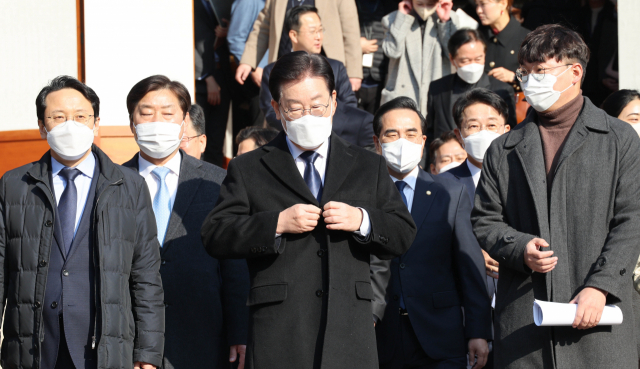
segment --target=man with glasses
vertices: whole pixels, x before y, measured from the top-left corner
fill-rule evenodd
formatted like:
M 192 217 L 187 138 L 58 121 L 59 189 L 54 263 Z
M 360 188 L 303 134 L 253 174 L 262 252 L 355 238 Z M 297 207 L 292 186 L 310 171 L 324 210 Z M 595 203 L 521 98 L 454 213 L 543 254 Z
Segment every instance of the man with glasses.
M 230 162 L 217 205 L 202 225 L 202 237 L 209 254 L 217 258 L 246 258 L 251 278 L 249 298 L 251 330 L 247 350 L 247 367 L 252 369 L 293 368 L 378 368 L 372 309 L 373 291 L 370 274 L 370 255 L 389 260 L 402 254 L 409 248 L 415 235 L 415 226 L 407 209 L 387 173 L 385 161 L 382 157 L 348 143 L 331 132 L 337 102 L 333 72 L 324 56 L 300 51 L 287 54 L 277 61 L 270 75 L 271 104 L 285 129 L 267 145 L 237 157 Z
M 286 37 L 290 38 L 293 51 L 305 51 L 311 54 L 321 54 L 324 37 L 324 29 L 316 7 L 308 5 L 301 6 L 297 6 L 288 11 L 285 20 L 285 27 L 288 31 Z M 343 63 L 334 59 L 327 58 L 334 75 L 337 94 L 337 100 L 341 104 L 357 107 L 357 101 L 351 86 L 348 75 Z M 262 82 L 260 94 L 260 107 L 264 114 L 268 124 L 278 130 L 282 130 L 282 126 L 275 112 L 271 106 L 272 97 L 269 91 L 269 75 L 275 64 L 271 63 L 265 67 L 262 76 Z
M 0 181 L 0 315 L 4 314 L 2 354 L 2 366 L 6 368 L 155 368 L 162 364 L 164 340 L 164 319 L 163 290 L 159 272 L 160 258 L 151 202 L 144 181 L 136 174 L 113 163 L 93 142 L 99 131 L 99 98 L 93 90 L 73 77 L 59 76 L 42 89 L 35 100 L 40 136 L 47 141 L 51 149 L 38 161 L 7 172 Z
M 202 159 L 207 143 L 207 137 L 205 133 L 205 117 L 203 109 L 198 104 L 192 104 L 189 110 L 189 114 L 185 117 L 185 131 L 181 142 L 180 147 L 186 154 L 198 159 Z
M 491 145 L 484 158 L 482 174 L 476 191 L 472 222 L 480 244 L 500 265 L 495 307 L 495 368 L 637 368 L 636 333 L 634 327 L 632 272 L 639 253 L 640 225 L 640 139 L 630 125 L 609 116 L 581 94 L 580 89 L 590 51 L 578 33 L 559 25 L 544 25 L 530 33 L 524 41 L 518 55 L 520 66 L 517 76 L 527 99 L 535 111 L 508 134 L 497 138 Z M 535 326 L 532 316 L 532 304 L 535 299 L 576 305 L 576 316 L 569 326 Z M 616 304 L 622 311 L 625 320 L 617 326 L 598 326 L 605 304 Z
M 208 256 L 203 247 L 199 230 L 206 216 L 213 208 L 220 192 L 220 185 L 226 174 L 224 170 L 212 164 L 194 158 L 180 149 L 189 133 L 185 125 L 191 110 L 191 97 L 185 86 L 162 75 L 155 75 L 142 80 L 132 87 L 126 99 L 131 128 L 140 150 L 125 166 L 132 169 L 144 178 L 152 200 L 161 260 L 160 272 L 164 289 L 164 304 L 166 308 L 164 356 L 161 363 L 164 368 L 190 368 L 201 367 L 230 368 L 230 361 L 239 363 L 239 369 L 243 368 L 247 335 L 248 311 L 246 304 L 249 282 L 246 264 L 243 260 L 217 260 Z M 188 146 L 197 142 L 192 138 Z

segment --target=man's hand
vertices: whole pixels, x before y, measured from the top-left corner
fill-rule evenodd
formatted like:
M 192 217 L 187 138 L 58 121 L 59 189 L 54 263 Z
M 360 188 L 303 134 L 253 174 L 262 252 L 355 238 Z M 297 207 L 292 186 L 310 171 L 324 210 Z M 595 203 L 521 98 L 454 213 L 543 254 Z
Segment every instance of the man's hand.
M 591 287 L 586 287 L 572 300 L 568 303 L 579 305 L 577 307 L 576 316 L 572 325 L 573 328 L 584 329 L 594 328 L 600 321 L 606 301 L 607 292 Z
M 241 63 L 236 70 L 235 80 L 241 85 L 244 85 L 244 83 L 247 78 L 251 72 L 253 68 L 249 65 L 247 64 Z
M 509 70 L 502 67 L 498 67 L 493 69 L 488 72 L 488 75 L 493 77 L 503 82 L 508 83 L 514 83 L 515 73 Z
M 134 369 L 156 369 L 156 366 L 151 364 L 140 362 L 135 362 L 134 365 Z
M 238 369 L 242 369 L 244 368 L 246 349 L 246 345 L 232 345 L 234 346 L 230 346 L 230 356 L 229 361 L 233 363 L 239 356 L 239 360 Z
M 360 229 L 363 217 L 363 212 L 359 209 L 351 206 L 344 203 L 331 201 L 324 205 L 324 211 L 322 215 L 326 224 L 327 229 L 332 230 L 341 230 L 350 232 L 354 232 Z
M 378 50 L 377 39 L 369 40 L 365 37 L 361 37 L 360 42 L 363 54 L 367 54 L 376 52 Z
M 317 225 L 321 213 L 321 209 L 313 205 L 303 204 L 296 204 L 280 213 L 279 215 L 276 232 L 278 234 L 290 233 L 294 234 L 298 234 L 312 231 Z
M 220 92 L 221 91 L 220 87 L 217 83 L 213 76 L 207 76 L 205 80 L 207 88 L 207 102 L 212 105 L 219 105 L 221 101 Z
M 499 263 L 495 260 L 490 257 L 488 253 L 484 250 L 482 250 L 483 255 L 485 262 L 486 274 L 491 277 L 495 279 L 498 279 L 499 267 Z
M 398 6 L 399 12 L 403 13 L 403 14 L 407 15 L 411 12 L 413 8 L 411 0 L 404 0 L 400 2 Z
M 444 23 L 448 22 L 450 18 L 450 14 L 452 9 L 453 4 L 452 0 L 440 0 L 439 4 L 437 6 L 436 12 L 441 22 Z
M 558 257 L 550 257 L 553 255 L 553 251 L 538 251 L 543 247 L 549 247 L 549 244 L 545 240 L 538 238 L 534 238 L 526 245 L 524 255 L 524 262 L 533 271 L 541 273 L 546 273 L 554 269 L 557 263 Z
M 251 74 L 252 81 L 259 87 L 261 87 L 261 83 L 263 74 L 263 68 L 256 68 Z
M 363 79 L 357 78 L 349 78 L 350 84 L 351 82 L 352 90 L 355 92 L 359 90 L 361 86 L 362 80 Z
M 215 29 L 215 31 L 216 37 L 220 38 L 224 38 L 227 37 L 228 31 L 229 22 L 228 20 L 223 18 L 221 22 L 225 25 L 224 26 L 218 25 Z
M 489 352 L 488 344 L 485 339 L 476 338 L 474 339 L 470 339 L 468 343 L 469 355 L 469 365 L 471 365 L 473 369 L 479 369 L 483 368 L 486 364 Z M 474 364 L 477 358 L 477 363 Z

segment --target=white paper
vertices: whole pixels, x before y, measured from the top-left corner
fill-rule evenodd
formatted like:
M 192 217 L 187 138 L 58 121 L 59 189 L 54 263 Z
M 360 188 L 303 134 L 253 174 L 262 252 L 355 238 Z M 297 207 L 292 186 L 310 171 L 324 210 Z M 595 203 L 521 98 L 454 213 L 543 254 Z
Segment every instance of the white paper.
M 577 308 L 577 304 L 561 303 L 534 300 L 533 309 L 534 322 L 538 326 L 572 326 L 575 319 Z M 605 305 L 599 325 L 618 325 L 622 323 L 623 319 L 623 315 L 621 310 L 618 306 L 612 305 Z
M 363 54 L 362 57 L 362 66 L 365 67 L 371 68 L 373 64 L 373 54 L 371 53 L 367 54 Z

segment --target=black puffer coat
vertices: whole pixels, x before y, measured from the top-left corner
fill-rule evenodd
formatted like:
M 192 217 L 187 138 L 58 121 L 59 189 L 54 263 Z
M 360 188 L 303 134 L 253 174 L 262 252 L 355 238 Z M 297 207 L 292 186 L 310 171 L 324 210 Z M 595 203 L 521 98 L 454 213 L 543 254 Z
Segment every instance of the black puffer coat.
M 98 368 L 132 368 L 135 360 L 159 366 L 162 362 L 164 341 L 164 315 L 163 292 L 159 271 L 160 259 L 157 231 L 148 189 L 138 173 L 114 164 L 101 150 L 93 146 L 100 168 L 94 209 L 93 239 L 95 276 L 97 283 L 96 344 Z M 0 180 L 0 307 L 0 314 L 5 310 L 1 362 L 3 368 L 39 368 L 40 344 L 44 338 L 42 311 L 54 227 L 56 203 L 50 183 L 51 157 L 48 151 L 40 160 L 8 172 Z

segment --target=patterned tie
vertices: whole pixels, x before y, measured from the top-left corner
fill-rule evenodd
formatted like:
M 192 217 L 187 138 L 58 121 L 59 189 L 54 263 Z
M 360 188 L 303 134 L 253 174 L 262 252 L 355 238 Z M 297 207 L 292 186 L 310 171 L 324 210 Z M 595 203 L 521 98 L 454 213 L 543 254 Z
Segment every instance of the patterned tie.
M 170 194 L 165 180 L 167 175 L 170 171 L 168 168 L 162 167 L 157 167 L 151 172 L 157 177 L 160 182 L 158 189 L 153 201 L 153 208 L 156 220 L 157 228 L 158 231 L 157 236 L 161 247 L 162 247 L 171 213 Z
M 407 183 L 403 181 L 396 181 L 395 184 L 400 194 L 405 205 L 406 206 L 408 207 L 408 204 L 407 199 L 403 191 L 404 189 L 407 185 Z M 399 305 L 401 309 L 406 309 L 403 297 L 402 287 L 401 285 L 401 289 Z
M 77 199 L 77 189 L 74 181 L 77 176 L 81 174 L 80 170 L 73 168 L 65 168 L 60 171 L 59 175 L 66 180 L 66 186 L 61 196 L 58 206 L 58 212 L 60 219 L 66 255 L 68 255 L 74 237 L 76 225 Z
M 314 164 L 319 155 L 316 151 L 306 151 L 299 156 L 305 163 L 304 180 L 311 192 L 318 201 L 320 201 L 322 194 L 323 187 L 320 175 L 316 168 Z

